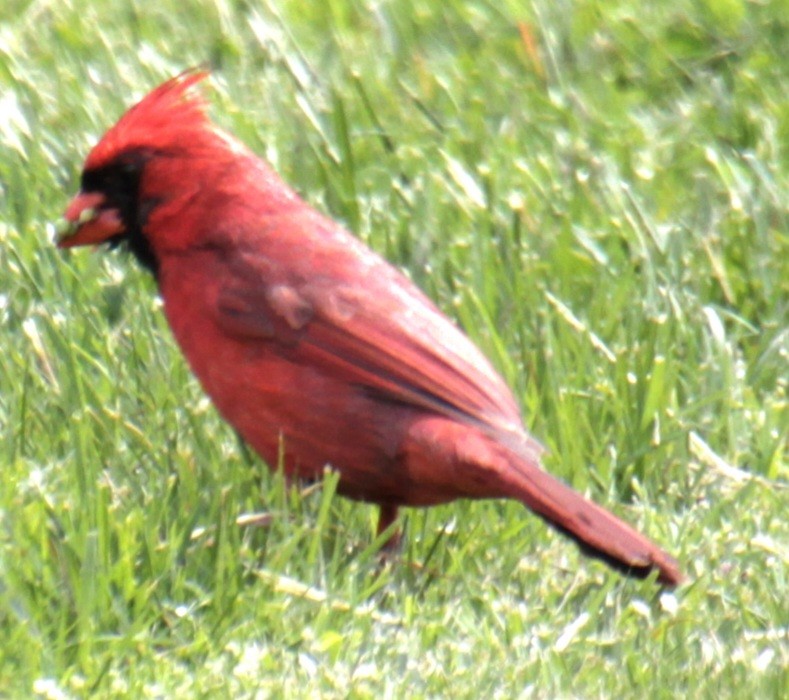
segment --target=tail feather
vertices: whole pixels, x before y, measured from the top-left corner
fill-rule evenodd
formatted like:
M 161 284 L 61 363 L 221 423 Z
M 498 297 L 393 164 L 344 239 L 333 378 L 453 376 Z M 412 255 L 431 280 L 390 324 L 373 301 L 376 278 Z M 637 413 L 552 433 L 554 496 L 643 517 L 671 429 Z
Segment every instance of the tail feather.
M 556 478 L 536 466 L 519 460 L 516 468 L 517 482 L 515 497 L 540 516 L 549 524 L 577 542 L 585 554 L 602 560 L 616 569 L 633 576 L 641 578 L 647 577 L 652 571 L 657 570 L 659 582 L 671 586 L 678 585 L 683 579 L 677 561 L 644 536 L 609 512 L 585 498 Z

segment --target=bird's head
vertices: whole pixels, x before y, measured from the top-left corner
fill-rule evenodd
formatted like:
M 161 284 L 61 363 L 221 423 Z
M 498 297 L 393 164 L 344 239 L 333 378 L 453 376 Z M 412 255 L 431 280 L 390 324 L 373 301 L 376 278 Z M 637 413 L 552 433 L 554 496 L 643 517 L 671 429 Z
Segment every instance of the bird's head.
M 206 115 L 205 102 L 194 86 L 208 74 L 201 70 L 191 70 L 167 81 L 126 112 L 92 149 L 84 164 L 79 191 L 66 209 L 57 242 L 60 248 L 106 243 L 113 247 L 124 243 L 146 267 L 156 272 L 159 254 L 163 249 L 186 245 L 198 229 L 192 219 L 199 209 L 188 204 L 199 197 L 206 202 L 206 184 L 241 149 L 211 124 Z

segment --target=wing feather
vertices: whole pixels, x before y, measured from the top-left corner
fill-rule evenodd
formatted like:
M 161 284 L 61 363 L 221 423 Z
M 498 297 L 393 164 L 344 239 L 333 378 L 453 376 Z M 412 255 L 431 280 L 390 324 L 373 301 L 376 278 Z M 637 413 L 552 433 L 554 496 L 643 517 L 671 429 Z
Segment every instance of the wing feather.
M 299 272 L 298 266 L 278 264 L 277 253 L 282 254 L 281 245 L 266 246 L 266 253 L 255 251 L 235 261 L 232 273 L 224 278 L 231 281 L 221 289 L 216 307 L 219 323 L 227 333 L 258 340 L 295 362 L 309 366 L 364 389 L 382 400 L 411 405 L 475 425 L 529 459 L 536 459 L 542 448 L 523 431 L 519 410 L 511 392 L 475 345 L 406 278 L 343 231 L 336 247 L 321 244 L 322 260 Z M 289 278 L 284 278 L 278 271 L 288 269 Z

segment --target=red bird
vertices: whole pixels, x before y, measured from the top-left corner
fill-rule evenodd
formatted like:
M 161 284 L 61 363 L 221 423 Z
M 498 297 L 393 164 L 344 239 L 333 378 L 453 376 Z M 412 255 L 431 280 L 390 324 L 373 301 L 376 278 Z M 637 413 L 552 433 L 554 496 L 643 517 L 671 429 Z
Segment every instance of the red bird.
M 515 498 L 579 544 L 583 551 L 629 574 L 643 578 L 656 569 L 659 581 L 674 586 L 682 577 L 675 560 L 642 535 L 540 468 L 541 446 L 525 432 L 514 396 L 478 349 L 413 283 L 344 229 L 306 204 L 255 153 L 208 122 L 205 103 L 194 86 L 207 74 L 191 70 L 161 85 L 125 114 L 89 153 L 81 177 L 81 189 L 64 213 L 68 228 L 58 241 L 61 248 L 90 244 L 124 244 L 156 278 L 169 324 L 190 365 L 221 414 L 271 466 L 282 460 L 288 477 L 318 479 L 327 464 L 339 472 L 339 493 L 380 505 L 379 532 L 395 521 L 400 506 L 428 506 L 463 498 Z

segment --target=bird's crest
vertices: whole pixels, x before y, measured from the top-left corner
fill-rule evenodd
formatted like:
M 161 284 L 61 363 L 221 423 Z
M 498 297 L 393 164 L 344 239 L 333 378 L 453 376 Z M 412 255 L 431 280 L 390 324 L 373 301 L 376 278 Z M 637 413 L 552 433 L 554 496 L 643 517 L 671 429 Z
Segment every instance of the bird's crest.
M 160 85 L 127 111 L 92 150 L 86 162 L 86 168 L 99 167 L 110 161 L 123 151 L 138 147 L 170 147 L 189 143 L 204 130 L 207 123 L 206 101 L 194 86 L 209 75 L 206 69 L 190 69 Z

